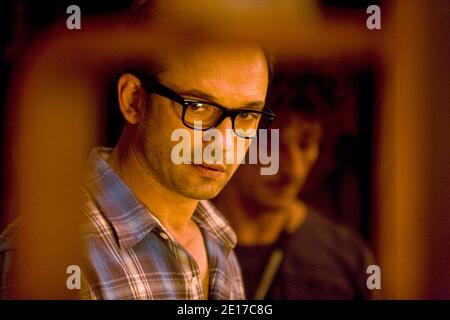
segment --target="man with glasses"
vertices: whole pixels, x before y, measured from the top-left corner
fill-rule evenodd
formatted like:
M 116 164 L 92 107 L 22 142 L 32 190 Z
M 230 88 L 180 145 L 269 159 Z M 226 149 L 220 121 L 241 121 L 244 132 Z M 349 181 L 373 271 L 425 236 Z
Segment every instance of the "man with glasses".
M 264 106 L 269 77 L 269 69 L 265 54 L 259 46 L 239 44 L 205 44 L 195 45 L 195 50 L 178 50 L 171 47 L 158 61 L 158 67 L 148 72 L 132 72 L 122 74 L 117 83 L 118 100 L 121 112 L 126 121 L 120 138 L 114 149 L 96 148 L 89 159 L 89 171 L 84 184 L 87 198 L 85 231 L 87 263 L 83 270 L 91 299 L 244 299 L 240 270 L 233 251 L 237 238 L 227 223 L 207 200 L 216 196 L 237 169 L 240 159 L 233 164 L 224 163 L 176 164 L 171 160 L 171 150 L 177 142 L 171 141 L 172 131 L 185 127 L 193 136 L 197 129 L 206 134 L 208 129 L 234 130 L 235 139 L 244 139 L 247 149 L 256 130 L 267 126 L 275 115 Z M 224 153 L 235 151 L 229 141 L 223 141 Z M 194 123 L 201 123 L 201 127 L 195 127 Z

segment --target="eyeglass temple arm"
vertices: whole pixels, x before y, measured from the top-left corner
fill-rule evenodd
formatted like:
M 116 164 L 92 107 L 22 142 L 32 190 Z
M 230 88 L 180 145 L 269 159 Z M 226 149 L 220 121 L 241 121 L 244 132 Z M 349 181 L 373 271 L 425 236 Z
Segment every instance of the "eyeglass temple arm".
M 174 101 L 182 105 L 184 105 L 185 101 L 183 98 L 170 89 L 161 84 L 157 81 L 150 78 L 146 78 L 143 80 L 146 88 L 149 92 L 149 93 L 153 93 L 157 94 Z

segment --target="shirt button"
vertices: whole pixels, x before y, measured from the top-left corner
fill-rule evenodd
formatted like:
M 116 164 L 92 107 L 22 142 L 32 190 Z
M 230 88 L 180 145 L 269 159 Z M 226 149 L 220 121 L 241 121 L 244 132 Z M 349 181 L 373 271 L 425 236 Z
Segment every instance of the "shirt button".
M 161 232 L 160 235 L 162 238 L 167 240 L 168 238 L 167 234 L 166 234 L 163 232 Z

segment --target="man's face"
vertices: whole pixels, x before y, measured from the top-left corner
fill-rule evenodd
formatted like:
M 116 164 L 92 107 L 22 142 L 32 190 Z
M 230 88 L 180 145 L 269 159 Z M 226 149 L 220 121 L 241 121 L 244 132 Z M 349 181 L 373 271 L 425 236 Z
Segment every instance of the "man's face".
M 231 46 L 205 46 L 197 48 L 187 49 L 182 52 L 170 52 L 164 59 L 164 70 L 157 75 L 158 81 L 171 89 L 184 98 L 214 102 L 232 109 L 243 108 L 251 103 L 256 103 L 255 109 L 261 110 L 265 99 L 268 82 L 268 75 L 267 64 L 263 53 L 259 48 L 253 47 L 248 48 Z M 209 199 L 215 197 L 231 177 L 239 164 L 225 164 L 222 171 L 210 170 L 198 165 L 188 164 L 174 164 L 171 158 L 172 149 L 179 141 L 171 141 L 172 132 L 177 129 L 184 128 L 190 132 L 193 141 L 194 130 L 186 128 L 181 120 L 182 106 L 158 95 L 151 95 L 149 107 L 145 119 L 141 123 L 138 131 L 140 146 L 151 174 L 166 188 L 185 197 L 195 199 Z M 230 144 L 225 142 L 226 130 L 232 128 L 231 120 L 227 117 L 216 129 L 221 130 L 224 137 L 223 154 L 230 151 Z M 247 151 L 250 140 L 245 140 L 245 147 Z M 203 142 L 202 149 L 211 142 Z M 194 146 L 192 145 L 192 155 L 194 154 Z
M 313 121 L 302 116 L 296 111 L 289 108 L 283 108 L 277 112 L 277 118 L 271 127 L 273 129 L 279 129 L 280 136 L 279 145 L 280 168 L 276 175 L 261 175 L 259 171 L 259 166 L 251 165 L 242 165 L 236 173 L 228 188 L 234 188 L 240 192 L 241 199 L 251 205 L 271 209 L 279 209 L 288 205 L 297 200 L 298 195 L 308 176 L 312 167 L 317 159 L 319 151 L 321 126 L 317 121 Z

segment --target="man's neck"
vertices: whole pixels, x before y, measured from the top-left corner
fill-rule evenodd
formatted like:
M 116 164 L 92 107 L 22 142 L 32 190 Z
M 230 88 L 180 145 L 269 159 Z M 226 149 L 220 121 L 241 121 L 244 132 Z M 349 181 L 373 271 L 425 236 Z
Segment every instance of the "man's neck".
M 107 160 L 108 163 L 133 192 L 136 197 L 161 223 L 167 230 L 173 234 L 182 234 L 186 232 L 192 222 L 191 219 L 199 200 L 188 199 L 166 188 L 159 183 L 152 173 L 145 161 L 144 157 L 132 146 L 123 145 L 120 141 Z
M 307 208 L 303 202 L 296 200 L 281 207 L 272 208 L 262 207 L 257 209 L 253 206 L 250 206 L 248 201 L 239 197 L 235 188 L 228 188 L 229 192 L 220 196 L 217 200 L 217 205 L 225 213 L 237 235 L 239 244 L 248 246 L 257 245 L 269 245 L 276 241 L 283 229 L 285 229 L 290 233 L 298 229 L 306 218 Z

